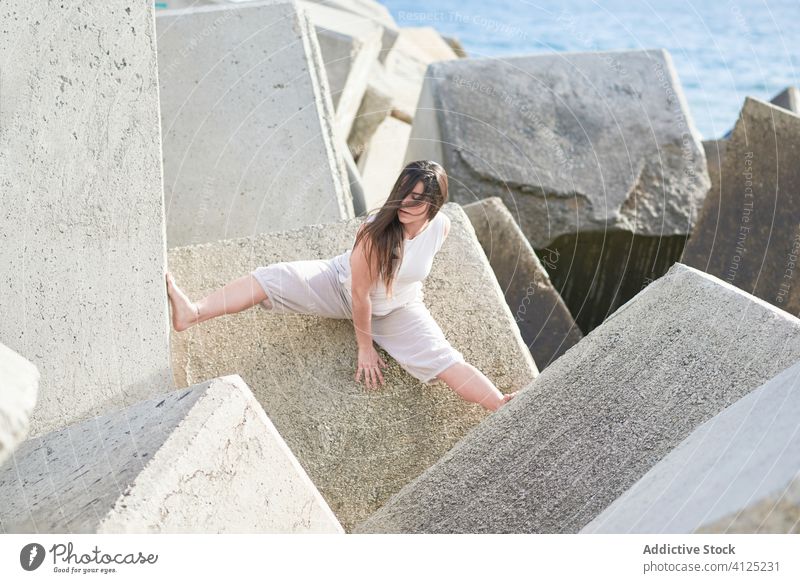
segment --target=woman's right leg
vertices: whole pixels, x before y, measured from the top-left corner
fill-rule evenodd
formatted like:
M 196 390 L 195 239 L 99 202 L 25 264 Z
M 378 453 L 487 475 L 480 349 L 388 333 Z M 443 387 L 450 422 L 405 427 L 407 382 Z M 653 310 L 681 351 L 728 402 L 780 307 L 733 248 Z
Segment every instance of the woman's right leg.
M 182 331 L 194 325 L 222 315 L 236 313 L 252 307 L 262 301 L 269 301 L 263 288 L 251 274 L 246 275 L 234 280 L 200 300 L 193 302 L 175 285 L 172 275 L 167 272 L 166 276 L 170 302 L 172 306 L 172 314 L 173 326 L 176 331 Z

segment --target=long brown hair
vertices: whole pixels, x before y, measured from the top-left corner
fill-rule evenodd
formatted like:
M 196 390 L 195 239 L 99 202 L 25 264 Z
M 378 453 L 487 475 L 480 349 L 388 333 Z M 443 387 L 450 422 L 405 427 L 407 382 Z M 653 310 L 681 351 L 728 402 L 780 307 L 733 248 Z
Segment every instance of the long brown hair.
M 378 275 L 382 278 L 387 291 L 387 297 L 392 298 L 392 283 L 403 257 L 404 249 L 403 243 L 404 237 L 403 226 L 398 217 L 398 211 L 403 206 L 403 201 L 419 181 L 424 183 L 423 197 L 428 203 L 428 221 L 432 220 L 447 201 L 448 195 L 448 181 L 446 172 L 441 165 L 431 160 L 419 160 L 408 163 L 398 177 L 387 200 L 379 210 L 374 214 L 375 218 L 370 222 L 365 222 L 366 226 L 358 233 L 354 245 L 354 249 L 364 237 L 370 244 L 365 245 L 367 259 L 371 278 L 373 277 L 372 267 L 375 262 L 373 258 L 377 256 Z

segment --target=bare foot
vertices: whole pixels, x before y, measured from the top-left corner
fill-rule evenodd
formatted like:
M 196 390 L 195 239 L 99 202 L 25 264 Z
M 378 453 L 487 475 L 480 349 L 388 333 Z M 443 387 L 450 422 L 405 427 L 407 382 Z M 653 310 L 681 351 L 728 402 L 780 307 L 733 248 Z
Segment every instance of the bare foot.
M 198 323 L 199 312 L 196 304 L 190 301 L 188 297 L 175 285 L 174 279 L 168 271 L 166 274 L 167 290 L 172 309 L 172 323 L 175 330 L 179 332 L 184 330 L 197 323 Z

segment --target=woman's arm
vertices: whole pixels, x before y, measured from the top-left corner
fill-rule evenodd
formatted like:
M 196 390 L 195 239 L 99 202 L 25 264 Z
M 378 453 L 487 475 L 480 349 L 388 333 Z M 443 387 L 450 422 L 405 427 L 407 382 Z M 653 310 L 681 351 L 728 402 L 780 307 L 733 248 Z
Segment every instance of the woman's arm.
M 359 376 L 363 370 L 367 386 L 376 386 L 379 379 L 382 385 L 384 380 L 378 364 L 386 365 L 374 348 L 371 330 L 371 307 L 370 291 L 377 277 L 376 269 L 370 274 L 367 256 L 366 239 L 362 239 L 352 252 L 350 258 L 353 320 L 358 350 L 358 367 L 355 380 L 359 382 Z

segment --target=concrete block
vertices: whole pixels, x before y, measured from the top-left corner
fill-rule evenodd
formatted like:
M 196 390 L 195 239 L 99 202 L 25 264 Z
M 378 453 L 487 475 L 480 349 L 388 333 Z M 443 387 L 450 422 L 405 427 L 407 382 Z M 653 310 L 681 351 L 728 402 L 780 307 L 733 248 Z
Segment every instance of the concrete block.
M 297 5 L 307 12 L 314 24 L 321 51 L 333 103 L 336 113 L 335 132 L 345 140 L 350 132 L 365 91 L 371 66 L 377 59 L 381 49 L 382 27 L 371 21 L 356 16 L 344 11 L 312 2 L 299 1 Z
M 95 0 L 85 2 L 33 3 L 22 0 L 4 0 L 0 6 L 0 69 L 2 73 L 2 130 L 0 134 L 0 188 L 2 195 L 0 233 L 0 337 L 7 346 L 33 362 L 41 374 L 38 399 L 30 421 L 31 437 L 146 399 L 170 384 L 168 304 L 163 275 L 166 260 L 155 40 L 152 0 L 135 0 L 122 4 Z
M 0 522 L 3 532 L 17 533 L 342 533 L 341 526 L 242 379 L 237 375 L 230 375 L 166 394 L 119 411 L 29 440 L 20 446 L 13 460 L 0 467 Z
M 467 58 L 468 54 L 457 36 L 449 36 L 443 35 L 442 37 L 447 43 L 451 48 L 456 55 L 460 58 Z
M 360 155 L 358 162 L 358 167 L 361 174 L 365 197 L 366 209 L 373 209 L 381 207 L 386 201 L 398 176 L 404 167 L 403 158 L 411 130 L 411 125 L 387 115 L 381 123 L 372 137 L 365 152 Z
M 435 62 L 450 60 L 458 60 L 458 57 L 433 29 L 429 27 L 418 28 L 410 27 L 402 27 L 392 50 L 388 53 L 383 65 L 386 73 L 387 80 L 391 87 L 395 102 L 395 108 L 405 112 L 413 119 L 425 78 L 428 65 Z
M 800 320 L 712 276 L 677 263 L 666 274 L 652 283 L 543 371 L 532 385 L 473 429 L 440 460 L 397 493 L 353 532 L 577 533 L 670 452 L 697 427 L 800 359 Z
M 30 418 L 36 403 L 40 374 L 33 364 L 17 353 L 0 343 L 0 465 L 11 455 L 18 444 L 25 439 L 28 433 Z
M 800 256 L 800 198 L 796 194 L 800 185 L 800 116 L 778 106 L 747 97 L 732 135 L 725 147 L 718 187 L 709 191 L 696 225 L 683 252 L 682 262 L 712 274 L 796 316 L 800 314 L 800 271 L 796 265 Z
M 348 146 L 356 161 L 365 152 L 370 141 L 380 125 L 386 117 L 391 115 L 394 105 L 391 87 L 387 81 L 383 66 L 376 62 L 372 65 L 369 82 L 367 86 L 352 126 L 348 141 Z
M 786 488 L 800 471 L 800 434 L 797 430 L 797 421 L 800 416 L 800 362 L 794 364 L 699 426 L 674 449 L 599 515 L 582 529 L 581 533 L 681 533 L 725 531 L 729 526 L 738 532 L 764 532 L 759 522 L 748 521 L 752 530 L 741 530 L 744 515 L 759 516 L 770 524 L 766 531 L 789 532 L 796 527 L 800 500 L 796 486 Z M 765 507 L 760 501 L 790 498 L 794 492 L 794 501 L 781 509 L 779 504 L 770 508 L 775 516 L 756 510 L 755 506 Z
M 309 0 L 315 3 L 350 12 L 363 20 L 379 24 L 382 28 L 382 47 L 378 59 L 382 63 L 397 41 L 399 28 L 387 7 L 375 0 Z
M 464 205 L 489 196 L 501 196 L 508 207 L 519 209 L 520 227 L 536 251 L 570 258 L 547 270 L 581 329 L 588 333 L 618 307 L 663 273 L 677 260 L 710 185 L 705 156 L 669 54 L 662 50 L 648 50 L 560 53 L 556 55 L 527 55 L 503 58 L 471 58 L 432 63 L 427 70 L 404 163 L 418 159 L 435 159 L 444 165 L 452 179 L 451 199 Z
M 354 215 L 347 183 L 346 170 L 333 129 L 334 113 L 317 37 L 307 15 L 291 2 L 249 2 L 237 5 L 213 5 L 157 12 L 158 50 L 168 247 L 289 229 L 312 223 L 334 222 Z
M 800 114 L 800 89 L 794 86 L 789 86 L 770 100 L 771 103 L 797 114 Z
M 171 336 L 177 383 L 182 386 L 238 370 L 347 531 L 377 509 L 389 496 L 445 454 L 470 428 L 491 413 L 476 404 L 463 400 L 441 381 L 423 384 L 403 370 L 382 348 L 375 346 L 389 367 L 382 371 L 387 384 L 371 390 L 354 380 L 357 364 L 357 350 L 352 320 L 326 318 L 310 315 L 272 313 L 259 307 L 203 323 Z M 425 304 L 451 344 L 505 393 L 527 385 L 538 373 L 468 219 L 458 205 L 448 204 L 442 209 L 452 220 L 451 232 L 436 256 L 423 288 Z M 354 219 L 336 224 L 316 225 L 290 231 L 169 250 L 169 270 L 191 299 L 200 298 L 261 265 L 284 261 L 329 259 L 351 248 L 360 219 Z
M 469 218 L 481 245 L 504 292 L 504 297 L 540 372 L 581 339 L 582 335 L 557 290 L 553 287 L 546 269 L 542 264 L 522 232 L 512 214 L 499 197 L 490 197 L 464 206 L 463 210 Z
M 703 525 L 696 530 L 696 534 L 744 534 L 748 533 L 757 534 L 800 534 L 800 474 L 798 474 L 789 483 L 734 514 Z

